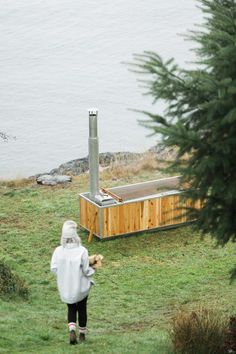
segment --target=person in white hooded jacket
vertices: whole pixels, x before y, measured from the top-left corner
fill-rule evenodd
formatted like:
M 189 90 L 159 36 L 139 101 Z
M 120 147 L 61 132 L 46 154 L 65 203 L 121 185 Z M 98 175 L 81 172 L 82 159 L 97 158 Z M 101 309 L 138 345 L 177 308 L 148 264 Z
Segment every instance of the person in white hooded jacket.
M 79 334 L 79 340 L 84 341 L 87 328 L 87 301 L 89 292 L 93 283 L 91 277 L 95 272 L 93 268 L 89 266 L 89 261 L 88 252 L 86 248 L 82 246 L 80 238 L 77 233 L 77 225 L 73 220 L 68 220 L 62 226 L 61 245 L 54 250 L 51 260 L 51 271 L 56 274 L 57 280 L 57 284 L 61 300 L 68 305 L 68 322 L 70 337 L 70 344 L 77 344 L 76 330 L 77 314 L 78 312 Z

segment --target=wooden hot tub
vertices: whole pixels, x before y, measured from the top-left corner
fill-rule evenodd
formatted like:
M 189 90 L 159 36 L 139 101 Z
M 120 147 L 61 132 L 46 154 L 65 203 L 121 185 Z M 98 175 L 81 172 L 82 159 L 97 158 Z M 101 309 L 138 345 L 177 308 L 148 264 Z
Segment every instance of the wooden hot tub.
M 184 224 L 194 221 L 186 218 L 186 207 L 193 207 L 200 208 L 200 202 L 194 203 L 190 200 L 184 201 L 180 199 L 182 191 L 179 188 L 179 177 L 173 177 L 112 188 L 107 190 L 122 198 L 122 202 L 118 202 L 108 205 L 100 205 L 89 199 L 89 193 L 83 193 L 79 195 L 80 199 L 80 225 L 89 231 L 92 229 L 94 235 L 101 239 L 107 239 L 116 236 L 163 228 L 175 227 Z

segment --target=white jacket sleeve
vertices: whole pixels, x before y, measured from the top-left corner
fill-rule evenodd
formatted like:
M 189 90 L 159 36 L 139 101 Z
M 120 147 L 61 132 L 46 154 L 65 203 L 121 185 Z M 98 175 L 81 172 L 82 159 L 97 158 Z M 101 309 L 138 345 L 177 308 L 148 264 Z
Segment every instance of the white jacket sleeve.
M 82 266 L 82 270 L 85 276 L 89 277 L 93 275 L 95 272 L 93 268 L 89 266 L 89 262 L 88 251 L 85 249 L 84 253 L 83 251 L 81 262 Z
M 57 250 L 55 249 L 52 256 L 51 261 L 50 269 L 52 273 L 53 272 L 55 275 L 57 272 L 57 267 L 58 269 L 57 260 Z

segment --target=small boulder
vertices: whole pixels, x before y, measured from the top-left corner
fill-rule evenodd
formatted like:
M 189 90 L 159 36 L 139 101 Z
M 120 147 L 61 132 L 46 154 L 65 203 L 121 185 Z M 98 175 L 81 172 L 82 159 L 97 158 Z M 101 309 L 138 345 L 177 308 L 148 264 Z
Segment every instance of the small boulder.
M 63 175 L 55 175 L 43 174 L 45 175 L 40 175 L 40 176 L 36 178 L 37 183 L 40 184 L 45 185 L 49 185 L 53 186 L 54 185 L 67 183 L 72 181 L 72 177 L 71 176 Z

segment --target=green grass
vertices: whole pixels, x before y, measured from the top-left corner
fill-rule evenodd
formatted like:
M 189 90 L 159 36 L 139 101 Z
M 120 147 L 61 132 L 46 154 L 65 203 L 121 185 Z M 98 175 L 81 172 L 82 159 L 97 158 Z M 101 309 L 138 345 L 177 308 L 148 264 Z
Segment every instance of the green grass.
M 13 271 L 25 280 L 30 290 L 29 301 L 14 298 L 0 300 L 0 353 L 80 353 L 155 354 L 172 354 L 168 333 L 172 316 L 181 308 L 195 309 L 200 305 L 210 308 L 217 308 L 223 315 L 228 316 L 236 312 L 235 305 L 235 283 L 229 285 L 229 272 L 235 260 L 235 246 L 230 243 L 223 248 L 216 248 L 213 240 L 209 236 L 202 241 L 199 234 L 191 226 L 145 234 L 141 234 L 126 238 L 120 238 L 105 242 L 100 242 L 95 239 L 93 243 L 87 244 L 87 232 L 80 232 L 83 243 L 90 253 L 100 253 L 104 255 L 104 266 L 98 270 L 94 278 L 96 285 L 91 292 L 88 305 L 88 322 L 89 332 L 86 343 L 80 346 L 70 347 L 68 343 L 66 316 L 66 306 L 60 302 L 54 276 L 48 271 L 53 250 L 59 243 L 62 223 L 68 218 L 78 221 L 78 193 L 87 190 L 87 179 L 83 176 L 75 179 L 70 185 L 63 187 L 47 187 L 30 184 L 26 186 L 14 188 L 4 184 L 0 185 L 1 257 Z M 132 182 L 130 178 L 117 181 L 104 181 L 103 185 L 127 184 Z M 135 176 L 135 182 L 146 179 L 147 175 Z

